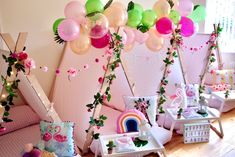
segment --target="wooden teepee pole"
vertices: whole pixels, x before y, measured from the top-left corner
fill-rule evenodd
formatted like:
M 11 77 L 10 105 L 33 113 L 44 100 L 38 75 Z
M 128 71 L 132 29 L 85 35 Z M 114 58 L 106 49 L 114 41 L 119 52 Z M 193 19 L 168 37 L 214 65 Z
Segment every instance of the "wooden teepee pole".
M 176 51 L 179 59 L 180 67 L 183 79 L 184 83 L 185 84 L 189 83 L 188 82 L 186 78 L 186 73 L 184 69 L 182 55 L 181 57 L 181 52 L 179 50 L 178 44 L 176 47 Z
M 216 40 L 217 50 L 216 48 L 217 52 L 216 50 L 217 54 L 218 64 L 218 69 L 221 70 L 223 69 L 223 62 L 221 53 L 219 45 L 219 40 L 218 42 L 219 39 Z M 213 25 L 214 27 L 214 31 L 215 29 L 216 34 L 218 34 L 218 28 L 220 28 L 220 22 L 217 26 L 217 28 L 215 24 Z
M 210 62 L 210 57 L 213 52 L 213 49 L 211 49 L 211 45 L 208 50 L 208 54 L 206 60 L 206 64 L 204 68 L 200 77 L 200 84 L 199 84 L 201 88 L 204 84 L 205 78 L 205 77 L 211 63 Z M 218 56 L 219 70 L 221 67 L 221 70 L 223 65 L 222 62 L 222 58 L 218 50 L 218 48 L 217 49 L 218 54 L 217 58 Z M 218 24 L 217 28 L 215 24 L 214 25 L 214 32 L 218 35 L 218 28 L 220 27 L 220 24 Z M 216 42 L 217 46 L 218 46 L 218 36 L 216 37 L 217 38 L 215 42 Z

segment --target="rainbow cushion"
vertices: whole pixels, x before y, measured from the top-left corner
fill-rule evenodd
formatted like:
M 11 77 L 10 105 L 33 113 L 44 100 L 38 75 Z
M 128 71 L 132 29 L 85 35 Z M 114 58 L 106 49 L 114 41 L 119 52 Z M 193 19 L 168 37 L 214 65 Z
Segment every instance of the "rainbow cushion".
M 143 113 L 135 109 L 131 109 L 131 110 L 124 111 L 124 112 L 120 114 L 117 120 L 117 133 L 135 132 L 137 132 L 139 129 L 139 125 L 141 124 L 141 120 L 145 119 L 146 121 L 146 119 Z

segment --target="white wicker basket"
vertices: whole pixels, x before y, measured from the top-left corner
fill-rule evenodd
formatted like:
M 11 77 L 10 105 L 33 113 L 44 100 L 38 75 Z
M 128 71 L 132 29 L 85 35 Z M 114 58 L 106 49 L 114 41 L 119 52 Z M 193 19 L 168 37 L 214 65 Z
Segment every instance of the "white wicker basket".
M 192 123 L 190 124 L 184 124 L 184 143 L 194 143 L 205 142 L 209 142 L 210 132 L 210 124 L 208 123 Z

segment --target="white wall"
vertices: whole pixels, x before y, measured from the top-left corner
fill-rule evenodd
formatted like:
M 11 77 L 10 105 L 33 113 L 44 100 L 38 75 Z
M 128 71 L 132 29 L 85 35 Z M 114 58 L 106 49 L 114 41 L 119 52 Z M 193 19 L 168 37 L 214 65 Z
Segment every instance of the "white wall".
M 65 4 L 70 0 L 0 0 L 0 29 L 2 25 L 2 31 L 11 33 L 16 40 L 19 31 L 26 31 L 29 33 L 26 45 L 27 47 L 27 51 L 30 55 L 30 56 L 36 60 L 38 67 L 45 65 L 52 69 L 56 69 L 57 66 L 62 53 L 63 46 L 55 43 L 53 37 L 52 25 L 55 20 L 60 17 L 63 17 L 63 11 Z M 51 71 L 47 73 L 43 73 L 38 69 L 34 71 L 36 75 L 46 94 L 49 94 L 51 87 L 55 74 Z M 151 7 L 157 0 L 135 0 L 135 2 L 140 3 L 147 9 Z M 205 0 L 194 0 L 196 4 L 205 4 Z M 118 0 L 124 3 L 130 2 L 125 0 Z M 84 3 L 85 3 L 85 0 L 80 0 Z M 225 58 L 231 58 L 230 55 Z M 107 0 L 103 0 L 104 4 Z M 202 29 L 203 24 L 201 24 Z

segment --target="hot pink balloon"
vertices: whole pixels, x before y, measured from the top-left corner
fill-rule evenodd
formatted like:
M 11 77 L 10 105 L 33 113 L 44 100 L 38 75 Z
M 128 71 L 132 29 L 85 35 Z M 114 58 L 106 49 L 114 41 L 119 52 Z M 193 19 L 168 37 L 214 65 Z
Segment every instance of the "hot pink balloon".
M 125 32 L 127 37 L 126 44 L 127 45 L 133 44 L 135 39 L 135 34 L 133 29 L 128 27 L 125 27 L 124 29 L 124 33 Z
M 91 38 L 91 42 L 92 46 L 94 46 L 96 48 L 102 48 L 106 47 L 109 43 L 111 36 L 108 32 L 106 35 L 100 38 Z
M 146 33 L 142 33 L 141 31 L 135 29 L 134 31 L 135 35 L 135 41 L 139 43 L 140 44 L 142 44 L 148 39 L 149 35 L 146 31 Z
M 66 41 L 71 41 L 79 37 L 80 27 L 74 20 L 70 19 L 66 19 L 64 20 L 59 24 L 58 29 L 58 33 L 61 38 Z
M 84 19 L 86 14 L 86 10 L 84 5 L 78 1 L 73 1 L 69 2 L 65 7 L 64 12 L 66 18 L 71 18 L 75 20 L 79 23 L 81 23 Z
M 180 0 L 179 2 L 178 11 L 180 12 L 181 16 L 186 16 L 190 14 L 193 10 L 193 6 L 194 6 L 191 0 Z
M 182 16 L 180 21 L 179 24 L 181 24 L 181 35 L 185 37 L 188 37 L 193 35 L 195 31 L 195 27 L 193 22 L 190 18 Z
M 168 18 L 167 17 L 163 17 L 161 18 L 157 21 L 155 26 L 156 26 L 157 31 L 161 34 L 168 34 L 172 33 L 173 25 L 172 21 Z

